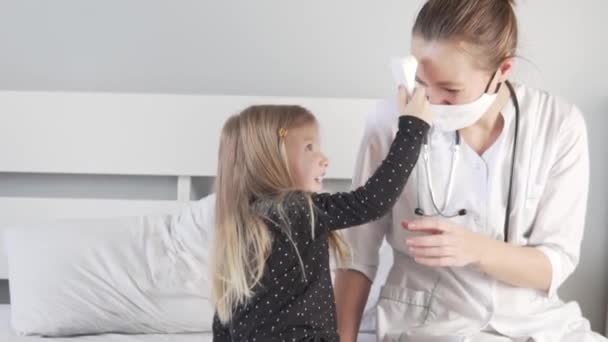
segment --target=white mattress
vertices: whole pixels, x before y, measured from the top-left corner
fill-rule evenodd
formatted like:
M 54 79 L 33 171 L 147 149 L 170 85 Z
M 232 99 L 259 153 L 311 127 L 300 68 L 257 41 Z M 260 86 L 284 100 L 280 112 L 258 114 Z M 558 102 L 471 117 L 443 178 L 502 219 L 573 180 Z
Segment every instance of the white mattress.
M 110 334 L 86 336 L 81 336 L 69 338 L 62 338 L 44 339 L 39 337 L 21 336 L 17 336 L 11 327 L 10 322 L 10 305 L 4 305 L 0 304 L 0 342 L 37 342 L 46 341 L 81 342 L 87 341 L 98 342 L 174 342 L 212 342 L 212 335 L 207 333 L 201 334 L 188 334 L 140 335 L 132 335 Z
M 76 342 L 92 341 L 95 342 L 183 342 L 212 342 L 212 335 L 207 333 L 201 334 L 187 334 L 141 335 L 132 335 L 110 334 L 86 336 L 82 336 L 67 338 L 62 338 L 44 339 L 39 337 L 19 336 L 12 330 L 10 323 L 10 305 L 0 304 L 0 342 L 34 342 L 49 341 Z M 360 334 L 357 342 L 372 342 L 376 341 L 375 336 L 370 334 Z

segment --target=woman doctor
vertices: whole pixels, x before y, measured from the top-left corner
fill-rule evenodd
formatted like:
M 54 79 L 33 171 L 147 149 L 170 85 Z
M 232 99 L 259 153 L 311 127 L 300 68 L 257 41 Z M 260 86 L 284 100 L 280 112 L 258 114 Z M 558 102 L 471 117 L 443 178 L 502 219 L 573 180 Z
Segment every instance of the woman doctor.
M 417 86 L 425 88 L 436 120 L 414 172 L 392 212 L 377 222 L 349 230 L 345 233 L 353 251 L 353 262 L 337 273 L 336 294 L 339 328 L 342 341 L 355 341 L 363 309 L 378 267 L 379 249 L 384 237 L 393 248 L 394 262 L 381 292 L 377 310 L 378 341 L 526 341 L 547 342 L 570 341 L 607 341 L 592 331 L 576 303 L 563 303 L 556 292 L 577 266 L 583 233 L 588 189 L 589 165 L 586 127 L 579 109 L 545 92 L 507 81 L 513 67 L 518 35 L 513 0 L 428 0 L 417 16 L 413 29 L 411 51 L 418 61 Z M 354 186 L 362 184 L 381 162 L 396 131 L 397 103 L 382 102 L 370 116 L 357 162 Z

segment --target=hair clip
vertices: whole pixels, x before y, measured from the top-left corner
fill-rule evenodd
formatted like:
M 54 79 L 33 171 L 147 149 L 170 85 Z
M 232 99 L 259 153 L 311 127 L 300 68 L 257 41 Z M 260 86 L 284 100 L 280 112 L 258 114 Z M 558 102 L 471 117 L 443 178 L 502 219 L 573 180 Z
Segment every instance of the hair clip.
M 288 130 L 285 128 L 280 128 L 278 133 L 280 138 L 285 138 L 287 134 Z

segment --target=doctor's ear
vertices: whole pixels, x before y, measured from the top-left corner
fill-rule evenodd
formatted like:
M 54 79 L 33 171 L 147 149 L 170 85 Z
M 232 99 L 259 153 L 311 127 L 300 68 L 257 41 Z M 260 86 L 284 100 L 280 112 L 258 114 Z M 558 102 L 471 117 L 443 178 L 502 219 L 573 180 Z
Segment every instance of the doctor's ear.
M 497 82 L 503 83 L 504 82 L 509 79 L 513 70 L 513 69 L 515 62 L 515 57 L 508 57 L 499 65 L 498 70 L 498 78 Z

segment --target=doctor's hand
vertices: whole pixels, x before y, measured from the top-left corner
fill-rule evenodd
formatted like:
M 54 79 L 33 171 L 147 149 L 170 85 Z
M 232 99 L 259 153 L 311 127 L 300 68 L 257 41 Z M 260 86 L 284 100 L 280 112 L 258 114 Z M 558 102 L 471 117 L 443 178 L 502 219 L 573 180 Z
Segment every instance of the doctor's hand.
M 425 232 L 429 234 L 409 238 L 405 241 L 410 253 L 414 258 L 417 263 L 435 267 L 461 267 L 473 264 L 479 266 L 496 241 L 498 241 L 488 236 L 473 232 L 463 227 L 446 220 L 435 218 L 425 218 L 409 222 L 402 222 L 402 227 L 410 231 L 417 232 Z
M 401 116 L 410 115 L 421 119 L 425 121 L 430 125 L 432 120 L 432 113 L 430 109 L 430 104 L 427 98 L 425 88 L 421 87 L 415 88 L 411 98 L 405 86 L 401 85 L 399 88 L 399 112 Z

